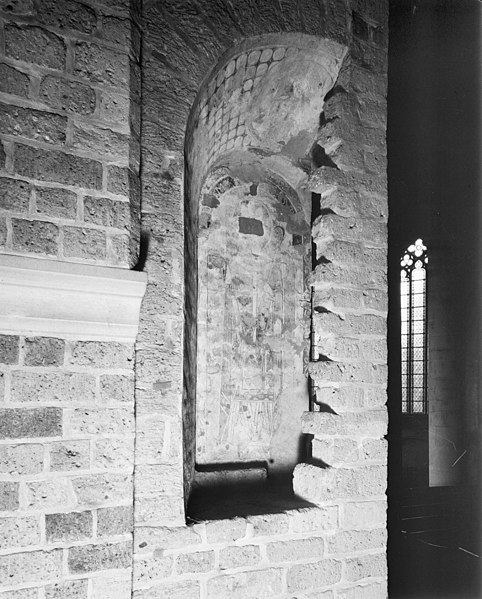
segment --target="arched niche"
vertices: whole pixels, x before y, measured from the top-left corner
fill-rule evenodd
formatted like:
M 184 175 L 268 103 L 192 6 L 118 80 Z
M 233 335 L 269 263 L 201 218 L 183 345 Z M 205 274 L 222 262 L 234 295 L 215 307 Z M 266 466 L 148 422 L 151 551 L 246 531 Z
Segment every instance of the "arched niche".
M 195 464 L 269 463 L 273 473 L 292 470 L 298 458 L 301 412 L 308 409 L 307 383 L 303 373 L 303 360 L 307 358 L 310 321 L 308 275 L 311 268 L 311 197 L 305 190 L 325 96 L 334 86 L 347 49 L 335 42 L 299 34 L 270 35 L 249 39 L 225 55 L 201 89 L 190 114 L 185 143 L 185 300 L 184 394 L 183 401 L 185 481 L 186 498 L 194 476 Z

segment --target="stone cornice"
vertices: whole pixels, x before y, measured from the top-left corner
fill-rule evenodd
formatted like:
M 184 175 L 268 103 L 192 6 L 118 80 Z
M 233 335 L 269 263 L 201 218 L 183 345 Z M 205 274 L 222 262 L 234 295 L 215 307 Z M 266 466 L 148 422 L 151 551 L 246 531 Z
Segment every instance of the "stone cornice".
M 48 336 L 89 340 L 113 340 L 134 343 L 138 330 L 140 305 L 146 288 L 147 274 L 119 268 L 63 262 L 46 259 L 2 254 L 0 258 L 0 333 L 7 334 Z

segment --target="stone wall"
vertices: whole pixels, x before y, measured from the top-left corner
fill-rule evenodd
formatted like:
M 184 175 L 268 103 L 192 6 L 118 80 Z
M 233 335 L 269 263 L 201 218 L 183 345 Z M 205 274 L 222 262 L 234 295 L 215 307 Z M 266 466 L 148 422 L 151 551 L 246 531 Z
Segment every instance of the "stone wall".
M 149 282 L 143 306 L 135 369 L 132 343 L 57 335 L 3 334 L 1 347 L 2 415 L 0 427 L 2 525 L 8 545 L 0 549 L 0 599 L 106 598 L 155 598 L 273 597 L 376 598 L 386 596 L 385 527 L 386 448 L 385 443 L 386 190 L 385 119 L 387 3 L 367 0 L 228 2 L 146 1 L 142 17 L 142 91 L 140 87 L 138 11 L 126 1 L 1 0 L 0 165 L 0 243 L 5 253 L 89 264 L 133 266 L 138 254 L 140 190 L 142 194 L 142 223 L 150 242 L 146 266 Z M 279 154 L 277 163 L 264 163 L 288 180 L 292 177 L 312 203 L 311 216 L 316 254 L 310 280 L 313 314 L 305 322 L 312 330 L 311 363 L 307 367 L 314 410 L 302 416 L 303 433 L 313 436 L 312 461 L 295 469 L 294 490 L 314 504 L 310 509 L 186 525 L 185 500 L 194 466 L 195 396 L 192 385 L 196 340 L 196 286 L 188 266 L 196 262 L 197 211 L 202 180 L 221 152 L 245 137 L 242 123 L 213 119 L 212 152 L 196 163 L 184 145 L 204 83 L 219 77 L 217 102 L 226 91 L 233 49 L 265 48 L 265 54 L 256 51 L 238 71 L 256 86 L 270 66 L 282 80 L 281 51 L 273 50 L 272 37 L 296 39 L 330 51 L 323 60 L 332 61 L 320 90 L 292 85 L 310 102 L 308 133 L 292 141 L 299 128 L 289 126 L 278 146 L 279 126 L 267 127 L 267 150 Z M 286 117 L 290 116 L 280 87 L 275 103 Z M 133 556 L 130 518 L 135 500 Z M 259 114 L 250 113 L 253 134 Z
M 76 341 L 57 338 L 2 335 L 0 339 L 1 409 L 0 432 L 1 543 L 0 566 L 0 597 L 39 597 L 85 598 L 89 596 L 130 597 L 130 579 L 132 536 L 132 467 L 134 446 L 132 345 L 112 342 Z
M 386 487 L 386 327 L 386 155 L 385 146 L 387 18 L 385 3 L 354 2 L 350 7 L 340 2 L 195 3 L 187 1 L 149 4 L 144 8 L 142 146 L 142 219 L 150 238 L 150 253 L 146 265 L 149 281 L 141 322 L 137 376 L 137 425 L 134 596 L 138 599 L 168 596 L 196 598 L 233 597 L 365 597 L 386 597 L 385 531 Z M 338 78 L 320 99 L 313 150 L 296 166 L 311 172 L 304 191 L 312 195 L 313 233 L 317 254 L 310 282 L 313 289 L 313 355 L 308 368 L 316 411 L 303 417 L 304 433 L 313 436 L 313 460 L 295 469 L 294 490 L 318 505 L 302 516 L 311 523 L 301 527 L 294 523 L 301 514 L 298 510 L 185 526 L 183 470 L 188 480 L 193 474 L 197 290 L 191 264 L 196 264 L 197 208 L 203 177 L 220 154 L 244 143 L 243 123 L 219 117 L 218 136 L 214 117 L 214 140 L 187 145 L 186 171 L 184 157 L 186 128 L 209 119 L 202 102 L 235 73 L 229 59 L 235 48 L 271 47 L 265 36 L 282 36 L 295 32 L 329 39 L 347 50 Z M 186 293 L 186 326 L 183 346 L 183 304 Z M 251 58 L 260 67 L 261 51 Z M 182 405 L 183 368 L 187 367 Z M 186 442 L 183 460 L 182 433 Z
M 0 101 L 0 185 L 1 197 L 0 244 L 7 253 L 26 253 L 73 261 L 84 261 L 125 266 L 136 262 L 139 233 L 139 194 L 138 187 L 140 118 L 139 114 L 140 74 L 139 70 L 140 34 L 131 17 L 130 2 L 82 3 L 73 1 L 61 2 L 54 0 L 1 0 L 0 15 L 2 29 Z
M 1 0 L 0 9 L 0 244 L 3 253 L 38 258 L 43 265 L 47 258 L 65 262 L 127 267 L 137 261 L 139 238 L 139 182 L 140 84 L 139 67 L 140 35 L 128 2 L 85 2 L 45 0 Z M 94 341 L 72 335 L 60 335 L 54 328 L 52 334 L 43 336 L 28 333 L 0 335 L 0 538 L 0 597 L 5 599 L 115 597 L 131 597 L 134 423 L 134 344 L 109 339 Z

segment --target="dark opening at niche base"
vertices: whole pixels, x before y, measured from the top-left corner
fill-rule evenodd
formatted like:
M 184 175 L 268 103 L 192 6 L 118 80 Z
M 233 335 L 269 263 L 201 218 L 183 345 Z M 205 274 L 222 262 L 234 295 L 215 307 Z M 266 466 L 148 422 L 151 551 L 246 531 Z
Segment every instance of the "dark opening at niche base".
M 234 463 L 198 466 L 187 508 L 187 520 L 190 522 L 282 513 L 291 510 L 314 507 L 315 505 L 296 495 L 292 489 L 292 476 L 274 477 L 268 476 L 266 463 Z

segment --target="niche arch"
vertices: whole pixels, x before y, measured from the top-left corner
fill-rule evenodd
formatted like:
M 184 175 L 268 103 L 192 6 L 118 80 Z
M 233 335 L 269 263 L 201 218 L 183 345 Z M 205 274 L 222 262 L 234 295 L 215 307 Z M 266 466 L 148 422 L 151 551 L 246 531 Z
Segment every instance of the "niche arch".
M 280 434 L 279 451 L 286 451 L 286 440 L 291 433 L 299 443 L 301 412 L 309 408 L 309 399 L 303 363 L 308 361 L 310 317 L 308 280 L 311 269 L 311 195 L 306 189 L 325 96 L 335 86 L 347 49 L 335 42 L 302 34 L 271 34 L 248 39 L 225 54 L 201 88 L 191 110 L 185 138 L 185 314 L 183 415 L 184 433 L 185 496 L 187 500 L 197 463 L 269 462 L 285 471 L 292 470 L 296 463 L 296 448 L 290 447 L 284 456 L 277 452 L 273 437 Z M 226 278 L 233 282 L 233 271 L 243 267 L 229 256 L 228 246 L 242 254 L 245 263 L 251 253 L 257 256 L 245 269 L 258 277 L 259 283 L 246 280 L 237 289 L 226 292 Z M 222 313 L 238 320 L 222 333 L 226 321 L 208 314 L 209 302 L 203 298 L 209 290 L 219 310 L 211 309 L 214 315 Z M 206 417 L 213 394 L 220 398 L 228 390 L 231 395 L 210 422 Z M 245 411 L 252 421 L 239 427 L 239 438 L 229 436 L 230 422 Z M 244 371 L 236 381 L 226 374 L 230 367 L 249 371 L 250 354 L 256 363 L 251 370 L 251 383 L 246 384 Z M 282 344 L 291 366 L 280 368 L 273 348 Z M 281 281 L 288 272 L 293 278 L 294 296 L 286 299 L 287 280 Z M 266 318 L 267 333 L 260 344 L 250 343 L 248 337 L 261 339 L 260 322 Z M 274 306 L 271 310 L 252 306 L 260 295 Z M 266 423 L 272 435 L 261 434 L 257 448 L 255 436 Z M 208 447 L 209 428 L 218 430 L 218 438 Z M 279 379 L 288 375 L 295 383 L 285 386 Z M 210 252 L 218 240 L 224 252 Z M 199 384 L 203 373 L 208 386 L 202 391 Z M 242 359 L 233 349 L 234 345 L 248 356 Z M 242 303 L 249 307 L 243 322 Z M 288 305 L 291 316 L 282 320 Z M 248 312 L 252 318 L 251 326 L 246 326 Z M 230 301 L 234 306 L 231 315 L 227 307 Z M 261 284 L 266 286 L 266 293 L 260 293 Z M 289 403 L 287 396 L 297 397 Z M 249 298 L 248 288 L 255 292 Z

